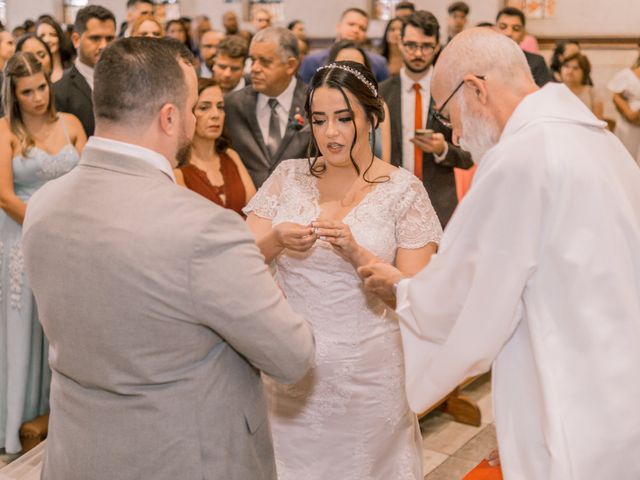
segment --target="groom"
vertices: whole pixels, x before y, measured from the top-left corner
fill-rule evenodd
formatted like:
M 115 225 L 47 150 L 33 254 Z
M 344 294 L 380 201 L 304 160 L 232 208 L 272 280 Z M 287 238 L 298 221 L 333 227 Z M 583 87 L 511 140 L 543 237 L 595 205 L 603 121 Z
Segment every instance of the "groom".
M 195 124 L 193 111 L 197 98 L 197 81 L 190 54 L 178 41 L 132 38 L 117 41 L 104 51 L 95 71 L 94 103 L 97 131 L 85 147 L 79 166 L 69 174 L 48 184 L 31 199 L 24 225 L 24 258 L 49 344 L 52 375 L 50 425 L 42 476 L 43 480 L 118 479 L 276 479 L 274 456 L 260 371 L 286 384 L 303 377 L 315 352 L 309 325 L 290 309 L 271 277 L 250 233 L 240 217 L 175 184 L 172 172 L 177 154 L 187 146 Z

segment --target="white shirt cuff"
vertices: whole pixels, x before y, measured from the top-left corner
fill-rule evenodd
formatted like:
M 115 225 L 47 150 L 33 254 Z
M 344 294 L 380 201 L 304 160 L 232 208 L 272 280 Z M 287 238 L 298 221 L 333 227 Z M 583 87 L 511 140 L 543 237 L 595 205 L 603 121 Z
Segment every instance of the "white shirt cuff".
M 441 163 L 445 158 L 448 153 L 449 148 L 448 145 L 449 145 L 448 142 L 445 142 L 445 148 L 442 153 L 441 155 L 434 154 L 434 159 L 436 163 Z
M 408 289 L 410 278 L 403 278 L 398 284 L 396 292 L 396 311 L 399 312 L 404 309 L 410 307 L 409 300 Z

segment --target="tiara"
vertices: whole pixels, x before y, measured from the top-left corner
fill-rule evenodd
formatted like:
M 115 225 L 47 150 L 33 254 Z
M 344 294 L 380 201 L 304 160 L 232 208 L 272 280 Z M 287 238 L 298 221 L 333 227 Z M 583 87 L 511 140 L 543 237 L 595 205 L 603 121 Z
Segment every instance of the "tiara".
M 360 80 L 371 92 L 377 98 L 378 93 L 373 83 L 368 80 L 362 73 L 346 65 L 339 64 L 335 63 L 332 63 L 327 65 L 319 67 L 316 71 L 320 71 L 324 69 L 335 68 L 340 69 L 346 71 L 350 73 Z

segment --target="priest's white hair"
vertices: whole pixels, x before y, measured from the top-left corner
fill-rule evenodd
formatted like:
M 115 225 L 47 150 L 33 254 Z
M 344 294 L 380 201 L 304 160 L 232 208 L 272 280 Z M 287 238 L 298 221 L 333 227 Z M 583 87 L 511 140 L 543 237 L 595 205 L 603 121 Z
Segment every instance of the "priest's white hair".
M 519 90 L 533 81 L 531 71 L 524 54 L 518 44 L 509 38 L 485 27 L 467 30 L 455 36 L 443 51 L 435 67 L 433 82 L 441 82 L 451 90 L 468 74 L 494 76 L 500 77 L 502 81 L 515 90 Z

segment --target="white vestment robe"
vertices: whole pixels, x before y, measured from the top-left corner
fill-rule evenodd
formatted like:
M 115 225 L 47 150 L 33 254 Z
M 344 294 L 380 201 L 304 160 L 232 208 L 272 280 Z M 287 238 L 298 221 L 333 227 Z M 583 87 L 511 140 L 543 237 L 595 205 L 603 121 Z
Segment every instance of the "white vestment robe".
M 407 395 L 413 411 L 423 411 L 455 388 L 464 378 L 485 372 L 493 365 L 493 401 L 503 472 L 506 480 L 640 480 L 640 169 L 618 139 L 564 85 L 550 84 L 524 98 L 511 116 L 498 142 L 481 160 L 470 191 L 458 207 L 446 229 L 437 255 L 421 273 L 399 285 L 398 302 L 405 358 Z

